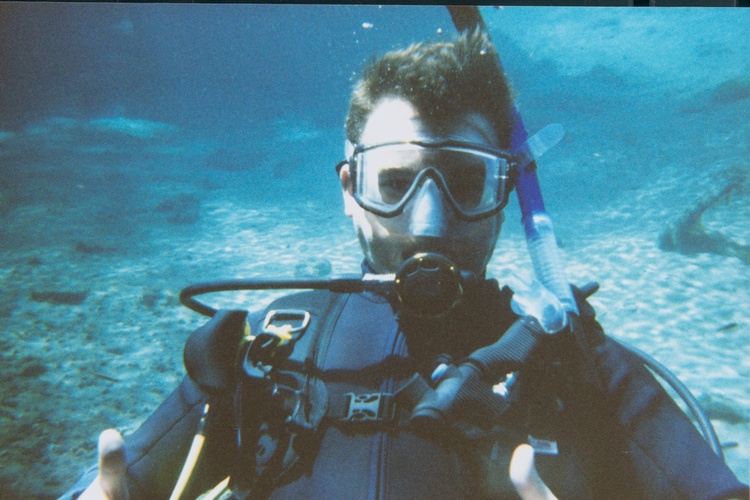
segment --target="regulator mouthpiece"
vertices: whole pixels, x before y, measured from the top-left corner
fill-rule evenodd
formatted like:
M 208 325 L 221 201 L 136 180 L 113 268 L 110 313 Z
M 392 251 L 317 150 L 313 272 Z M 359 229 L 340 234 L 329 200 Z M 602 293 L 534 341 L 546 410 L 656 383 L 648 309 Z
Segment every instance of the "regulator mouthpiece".
M 439 254 L 433 253 L 419 253 L 405 261 L 397 271 L 394 284 L 396 294 L 403 308 L 414 315 L 425 317 L 439 317 L 447 313 L 460 302 L 466 283 L 477 281 L 475 274 L 467 271 L 461 272 L 451 260 Z

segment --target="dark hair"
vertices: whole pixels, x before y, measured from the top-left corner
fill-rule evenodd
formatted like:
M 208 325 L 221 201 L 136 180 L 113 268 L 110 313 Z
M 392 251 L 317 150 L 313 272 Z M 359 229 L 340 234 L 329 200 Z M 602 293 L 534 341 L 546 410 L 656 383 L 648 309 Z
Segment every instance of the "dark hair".
M 495 130 L 501 148 L 509 147 L 512 124 L 510 87 L 498 63 L 498 55 L 488 36 L 479 30 L 457 36 L 452 42 L 425 42 L 413 45 L 406 49 L 389 52 L 369 63 L 352 93 L 349 112 L 346 123 L 346 137 L 353 144 L 357 144 L 369 115 L 384 97 L 401 97 L 411 102 L 429 125 L 437 128 L 470 112 L 479 112 L 489 119 Z

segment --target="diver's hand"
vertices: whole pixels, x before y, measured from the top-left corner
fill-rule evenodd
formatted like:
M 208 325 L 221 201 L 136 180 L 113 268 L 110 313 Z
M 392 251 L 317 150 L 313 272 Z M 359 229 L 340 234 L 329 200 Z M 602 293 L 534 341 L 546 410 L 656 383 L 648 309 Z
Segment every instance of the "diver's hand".
M 509 469 L 510 478 L 519 496 L 524 500 L 556 500 L 555 496 L 538 475 L 534 463 L 534 450 L 529 444 L 522 444 L 517 447 L 512 456 Z
M 127 485 L 124 440 L 119 432 L 113 429 L 108 429 L 101 433 L 98 443 L 99 463 L 99 473 L 94 482 L 80 495 L 79 500 L 129 500 Z

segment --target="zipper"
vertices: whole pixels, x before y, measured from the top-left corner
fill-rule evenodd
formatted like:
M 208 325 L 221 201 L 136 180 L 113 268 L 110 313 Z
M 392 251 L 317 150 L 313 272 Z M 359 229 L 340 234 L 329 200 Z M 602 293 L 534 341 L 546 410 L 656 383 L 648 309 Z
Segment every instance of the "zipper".
M 377 431 L 373 437 L 370 489 L 367 498 L 374 500 L 388 500 L 388 464 L 392 438 L 389 432 Z M 405 340 L 395 316 L 391 319 L 393 325 L 386 341 L 382 360 L 392 356 L 406 356 Z M 392 394 L 396 389 L 396 378 L 391 374 L 381 383 L 380 392 Z

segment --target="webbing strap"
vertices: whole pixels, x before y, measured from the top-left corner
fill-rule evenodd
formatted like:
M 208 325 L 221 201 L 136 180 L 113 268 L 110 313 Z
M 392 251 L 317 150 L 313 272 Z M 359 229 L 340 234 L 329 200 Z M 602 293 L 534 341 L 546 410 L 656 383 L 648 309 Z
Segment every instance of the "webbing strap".
M 318 359 L 324 359 L 320 353 L 326 351 L 335 325 L 348 298 L 348 294 L 340 294 L 321 289 L 283 297 L 275 301 L 267 308 L 267 312 L 275 310 L 308 312 L 311 317 L 306 329 L 292 342 L 292 346 L 303 339 L 306 343 L 304 352 L 294 357 L 304 359 L 303 373 L 304 381 L 295 393 L 299 400 L 298 408 L 305 408 L 303 416 L 296 411 L 294 415 L 305 421 L 296 423 L 301 425 L 285 425 L 281 433 L 277 435 L 274 455 L 260 464 L 256 459 L 256 445 L 260 436 L 260 428 L 264 423 L 257 413 L 259 409 L 244 401 L 239 404 L 240 408 L 238 426 L 241 430 L 242 458 L 231 478 L 232 487 L 237 498 L 262 497 L 270 492 L 278 478 L 295 464 L 299 457 L 293 446 L 293 436 L 299 432 L 315 432 L 325 413 L 327 405 L 327 398 L 324 387 L 316 378 Z M 268 384 L 269 389 L 274 383 L 274 370 L 270 371 L 270 378 L 262 377 Z M 274 423 L 271 428 L 279 429 Z

